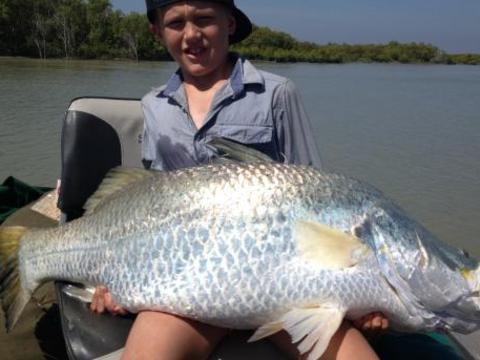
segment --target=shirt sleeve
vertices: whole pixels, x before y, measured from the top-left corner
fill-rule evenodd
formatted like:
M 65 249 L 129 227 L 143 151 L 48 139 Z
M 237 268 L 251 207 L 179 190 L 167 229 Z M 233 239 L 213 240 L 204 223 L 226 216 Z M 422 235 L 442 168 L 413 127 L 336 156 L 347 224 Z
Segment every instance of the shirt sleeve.
M 321 170 L 321 159 L 313 135 L 311 124 L 295 86 L 290 80 L 288 80 L 279 86 L 274 96 L 274 108 L 273 110 L 279 149 L 283 155 L 285 163 L 312 166 Z
M 151 121 L 152 117 L 151 111 L 148 105 L 148 94 L 143 98 L 141 103 L 144 117 L 144 126 L 143 131 L 141 148 L 142 156 L 142 162 L 147 169 L 151 168 L 152 163 L 155 159 L 156 155 L 155 142 L 152 136 L 152 132 L 149 129 L 148 123 Z

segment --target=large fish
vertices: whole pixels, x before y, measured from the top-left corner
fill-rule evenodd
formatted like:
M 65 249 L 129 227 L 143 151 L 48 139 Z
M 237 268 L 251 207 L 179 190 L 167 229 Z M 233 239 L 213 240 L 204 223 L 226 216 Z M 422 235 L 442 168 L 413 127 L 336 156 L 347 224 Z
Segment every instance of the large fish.
M 260 339 L 283 329 L 291 334 L 301 353 L 310 352 L 309 359 L 316 359 L 322 354 L 344 318 L 355 319 L 373 311 L 385 312 L 394 329 L 411 331 L 439 329 L 468 332 L 478 329 L 480 324 L 480 272 L 478 263 L 464 252 L 442 243 L 373 187 L 351 178 L 321 172 L 309 167 L 259 162 L 238 164 L 219 164 L 169 172 L 117 169 L 110 174 L 87 204 L 85 216 L 75 221 L 49 230 L 2 229 L 0 236 L 1 295 L 8 329 L 13 327 L 34 290 L 45 281 L 60 279 L 90 285 L 106 285 L 117 303 L 132 312 L 148 309 L 177 314 L 218 326 L 241 329 L 257 329 L 251 340 Z

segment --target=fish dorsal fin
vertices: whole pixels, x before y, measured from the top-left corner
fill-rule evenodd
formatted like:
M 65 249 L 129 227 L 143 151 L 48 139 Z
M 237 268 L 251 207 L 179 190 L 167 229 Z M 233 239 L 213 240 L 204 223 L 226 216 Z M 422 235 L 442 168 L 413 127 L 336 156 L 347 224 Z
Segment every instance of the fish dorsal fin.
M 306 260 L 311 261 L 325 268 L 332 269 L 341 269 L 351 267 L 355 265 L 365 256 L 369 249 L 359 238 L 322 224 L 304 221 L 298 221 L 295 227 L 295 239 L 297 244 L 299 255 Z
M 99 205 L 103 203 L 114 194 L 124 189 L 130 185 L 136 182 L 151 178 L 154 176 L 154 172 L 148 170 L 136 168 L 126 168 L 118 167 L 109 171 L 94 194 L 88 199 L 84 206 L 85 211 L 84 215 L 92 214 Z
M 300 353 L 304 354 L 310 351 L 307 360 L 315 360 L 320 358 L 327 348 L 332 337 L 341 325 L 345 314 L 345 310 L 330 304 L 325 304 L 321 306 L 304 308 L 296 308 L 291 310 L 275 321 L 264 325 L 259 328 L 248 341 L 251 342 L 256 341 L 273 334 L 284 329 L 291 335 L 292 343 L 298 343 L 297 347 Z
M 208 142 L 208 145 L 214 149 L 219 155 L 218 159 L 213 161 L 218 163 L 235 162 L 248 162 L 246 163 L 265 162 L 270 163 L 275 161 L 273 159 L 263 153 L 259 151 L 236 142 L 235 141 L 223 138 L 214 138 Z

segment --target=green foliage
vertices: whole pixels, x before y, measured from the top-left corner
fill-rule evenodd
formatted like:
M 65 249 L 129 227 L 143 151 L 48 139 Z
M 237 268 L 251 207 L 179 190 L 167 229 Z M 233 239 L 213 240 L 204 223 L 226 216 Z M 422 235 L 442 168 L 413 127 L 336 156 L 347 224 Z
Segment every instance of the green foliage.
M 252 35 L 250 36 L 242 42 L 242 46 L 246 47 L 267 48 L 283 49 L 290 50 L 295 48 L 297 41 L 293 37 L 288 34 L 282 32 L 274 31 L 266 27 L 256 27 L 255 25 Z
M 448 63 L 447 59 L 442 51 L 431 45 L 414 43 L 402 44 L 395 42 L 391 42 L 385 45 L 370 44 L 364 45 L 333 44 L 319 45 L 307 42 L 297 42 L 290 37 L 291 41 L 284 40 L 281 46 L 273 46 L 270 38 L 265 38 L 267 32 L 256 30 L 249 39 L 235 46 L 235 49 L 244 55 L 250 58 L 262 60 L 283 62 L 286 61 L 297 61 L 321 63 L 378 62 L 423 63 Z M 278 42 L 278 38 L 273 40 L 273 44 Z
M 480 54 L 457 54 L 453 55 L 447 55 L 449 61 L 453 64 L 457 64 L 476 65 L 480 65 Z
M 2 11 L 2 17 L 0 21 L 0 42 L 2 46 L 0 49 L 2 55 L 16 55 L 35 56 L 35 48 L 34 48 L 30 38 L 32 30 L 33 10 L 33 0 L 0 0 Z M 29 21 L 24 21 L 24 19 L 29 19 Z
M 39 57 L 43 58 L 54 57 L 97 59 L 110 59 L 115 58 L 139 60 L 165 60 L 170 58 L 164 47 L 156 40 L 149 30 L 149 25 L 145 15 L 136 13 L 125 14 L 112 8 L 110 0 L 0 0 L 0 55 Z M 469 54 L 449 55 L 432 45 L 420 43 L 403 44 L 393 41 L 387 44 L 367 44 L 363 45 L 331 44 L 320 45 L 310 42 L 300 42 L 287 33 L 275 31 L 267 27 L 254 26 L 253 34 L 232 49 L 251 59 L 282 62 L 342 63 L 355 62 L 441 63 L 446 64 L 480 64 L 480 55 Z

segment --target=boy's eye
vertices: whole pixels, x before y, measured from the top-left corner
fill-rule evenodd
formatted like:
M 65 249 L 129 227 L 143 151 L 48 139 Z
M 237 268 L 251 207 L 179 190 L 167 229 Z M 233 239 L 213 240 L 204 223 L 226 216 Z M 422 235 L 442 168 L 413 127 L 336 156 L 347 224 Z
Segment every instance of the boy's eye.
M 214 17 L 210 15 L 202 15 L 204 16 L 199 16 L 196 20 L 197 23 L 201 25 L 206 25 L 211 23 L 214 19 Z
M 184 21 L 176 19 L 178 20 L 173 19 L 175 20 L 170 20 L 165 22 L 165 27 L 169 28 L 176 29 L 183 27 L 183 22 Z

